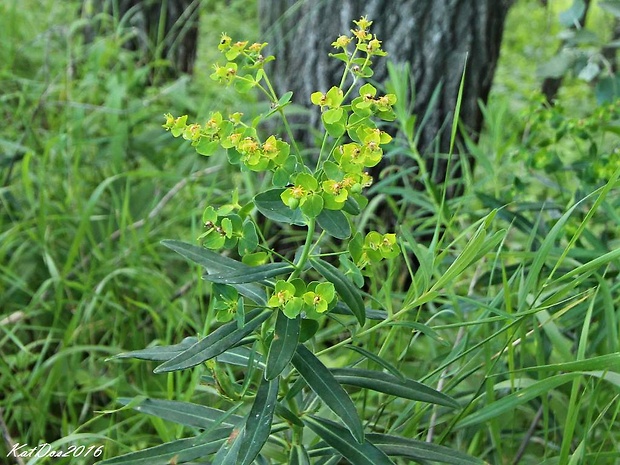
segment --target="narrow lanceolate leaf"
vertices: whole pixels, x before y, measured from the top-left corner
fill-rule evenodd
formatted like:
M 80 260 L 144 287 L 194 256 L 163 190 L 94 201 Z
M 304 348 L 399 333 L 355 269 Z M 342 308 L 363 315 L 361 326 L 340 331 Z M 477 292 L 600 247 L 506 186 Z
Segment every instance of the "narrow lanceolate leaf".
M 336 291 L 344 303 L 346 304 L 362 326 L 365 324 L 366 317 L 366 313 L 363 301 L 360 292 L 355 286 L 340 270 L 329 263 L 317 258 L 317 259 L 310 259 L 312 267 L 326 279 L 334 284 Z
M 178 344 L 167 346 L 156 346 L 144 349 L 118 354 L 109 359 L 124 358 L 131 358 L 154 361 L 166 361 L 171 359 L 188 349 L 198 341 L 198 338 L 194 337 L 188 337 Z
M 373 433 L 367 435 L 367 439 L 389 456 L 398 456 L 403 457 L 417 461 L 426 461 L 458 465 L 482 465 L 486 463 L 482 460 L 444 446 L 402 437 Z
M 221 446 L 213 460 L 212 465 L 237 465 L 239 452 L 243 444 L 242 437 L 243 432 L 240 428 L 239 430 L 233 430 L 233 432 L 225 442 Z
M 316 416 L 306 416 L 303 420 L 306 425 L 330 446 L 337 451 L 353 465 L 394 465 L 387 455 L 373 444 L 367 439 L 361 443 L 358 443 L 348 430 L 336 423 Z
M 250 465 L 258 455 L 269 436 L 277 399 L 279 380 L 277 379 L 268 381 L 263 379 L 257 392 L 255 400 L 247 420 L 241 448 L 239 452 L 237 465 Z
M 247 265 L 204 248 L 180 241 L 174 240 L 164 240 L 160 242 L 165 246 L 178 253 L 187 259 L 202 266 L 208 271 L 212 273 L 230 272 L 244 268 Z
M 317 395 L 333 412 L 337 414 L 350 431 L 357 441 L 361 443 L 364 439 L 363 427 L 354 405 L 351 399 L 346 392 L 323 363 L 311 352 L 304 346 L 300 344 L 297 348 L 296 352 L 292 360 L 293 365 L 310 387 Z
M 558 363 L 546 365 L 534 366 L 512 371 L 515 373 L 526 371 L 560 371 L 565 372 L 606 370 L 611 371 L 620 371 L 620 353 L 613 353 L 575 361 Z
M 405 381 L 405 376 L 393 365 L 379 356 L 363 348 L 351 345 L 345 346 L 345 347 L 358 353 L 381 366 L 387 370 L 392 374 L 397 377 L 402 381 Z
M 552 390 L 561 385 L 565 384 L 582 375 L 581 373 L 567 373 L 553 376 L 534 383 L 526 388 L 520 389 L 515 392 L 484 407 L 465 417 L 455 425 L 455 428 L 460 428 L 475 425 L 497 417 L 507 412 L 514 412 L 517 407 L 539 396 L 546 395 Z
M 156 416 L 163 419 L 187 426 L 209 429 L 218 426 L 226 427 L 231 429 L 243 421 L 243 417 L 218 409 L 188 402 L 173 401 L 147 398 L 138 405 L 133 408 L 142 413 Z M 117 399 L 121 404 L 127 405 L 134 399 L 126 398 Z
M 206 337 L 175 357 L 158 366 L 154 371 L 156 373 L 175 371 L 185 369 L 199 364 L 213 358 L 229 349 L 253 332 L 259 326 L 271 315 L 272 311 L 263 309 L 256 309 L 246 315 L 246 325 L 238 329 L 237 321 L 232 321 L 222 326 Z
M 274 336 L 270 346 L 267 358 L 267 364 L 265 372 L 265 378 L 271 380 L 277 377 L 285 368 L 290 362 L 296 350 L 299 340 L 301 321 L 301 314 L 293 319 L 287 317 L 283 312 L 279 310 L 276 319 Z
M 203 279 L 214 283 L 231 284 L 241 284 L 259 282 L 269 278 L 294 271 L 294 267 L 286 263 L 269 263 L 269 264 L 253 267 L 246 266 L 245 268 L 229 272 L 203 275 Z
M 218 274 L 237 272 L 251 268 L 244 264 L 201 247 L 175 240 L 163 240 L 162 244 L 178 253 L 187 259 L 204 267 L 209 273 Z M 267 298 L 264 289 L 256 284 L 249 283 L 245 284 L 233 284 L 234 287 L 243 295 L 259 305 L 266 306 L 267 302 Z
M 215 453 L 227 439 L 231 431 L 227 428 L 210 431 L 207 435 L 200 435 L 193 438 L 177 440 L 159 445 L 151 448 L 117 457 L 99 462 L 98 465 L 166 465 L 174 462 L 183 463 L 197 459 Z
M 306 450 L 303 445 L 297 444 L 292 446 L 289 461 L 288 463 L 291 465 L 311 465 L 310 459 Z
M 261 355 L 256 352 L 256 351 L 244 346 L 232 348 L 217 356 L 216 359 L 219 362 L 237 366 L 248 367 L 252 366 L 264 371 L 265 365 Z
M 458 408 L 459 404 L 451 397 L 443 393 L 411 379 L 407 379 L 403 380 L 393 375 L 378 371 L 350 368 L 331 369 L 330 370 L 335 379 L 341 384 L 350 385 L 369 389 L 403 398 L 424 402 L 441 405 L 454 408 Z
M 350 225 L 346 217 L 342 211 L 324 209 L 316 218 L 319 225 L 323 230 L 333 237 L 340 239 L 348 239 L 351 235 L 351 230 Z

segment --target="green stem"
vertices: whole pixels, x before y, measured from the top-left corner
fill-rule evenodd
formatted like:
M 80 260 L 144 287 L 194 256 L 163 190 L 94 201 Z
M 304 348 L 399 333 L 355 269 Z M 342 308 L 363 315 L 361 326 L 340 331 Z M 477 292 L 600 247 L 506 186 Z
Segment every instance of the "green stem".
M 430 300 L 430 296 L 435 294 L 437 292 L 430 290 L 428 290 L 408 305 L 403 306 L 403 308 L 389 316 L 384 320 L 382 320 L 375 325 L 365 330 L 361 330 L 354 335 L 347 338 L 316 353 L 315 355 L 318 356 L 350 343 L 353 341 L 353 337 L 358 338 L 372 333 L 384 327 L 389 325 L 414 308 Z
M 308 260 L 310 252 L 313 246 L 313 238 L 315 230 L 316 219 L 311 217 L 308 221 L 308 229 L 305 243 L 302 250 L 299 261 L 297 264 L 295 269 L 290 276 L 288 280 L 290 283 L 290 281 L 299 277 L 305 265 Z
M 291 128 L 285 115 L 283 108 L 278 107 L 278 112 L 281 116 L 286 132 L 290 139 L 291 143 L 298 158 L 298 161 L 303 164 L 303 160 L 298 146 Z M 277 95 L 266 73 L 265 73 L 263 78 L 266 85 L 269 90 L 268 96 L 274 104 L 278 105 L 278 100 Z

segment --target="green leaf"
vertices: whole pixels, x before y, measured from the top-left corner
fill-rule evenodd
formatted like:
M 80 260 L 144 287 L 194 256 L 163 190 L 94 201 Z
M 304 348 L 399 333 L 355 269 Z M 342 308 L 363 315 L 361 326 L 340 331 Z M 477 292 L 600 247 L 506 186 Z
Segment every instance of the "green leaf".
M 345 202 L 345 203 L 343 207 L 343 211 L 355 216 L 355 215 L 359 215 L 361 212 L 360 206 L 357 201 L 353 197 L 349 196 Z
M 229 284 L 241 284 L 258 282 L 293 271 L 295 268 L 287 263 L 270 263 L 254 267 L 246 266 L 242 269 L 226 273 L 216 274 L 209 274 L 202 276 L 205 280 L 216 283 Z
M 599 1 L 597 4 L 600 8 L 610 13 L 616 17 L 616 18 L 620 18 L 620 1 L 616 0 L 612 0 L 608 1 Z
M 299 341 L 301 343 L 305 342 L 314 336 L 319 329 L 319 325 L 318 321 L 309 319 L 303 319 L 301 322 L 301 326 L 300 330 Z
M 366 317 L 366 313 L 363 301 L 360 292 L 350 280 L 338 269 L 329 263 L 317 258 L 312 258 L 310 261 L 313 268 L 318 272 L 326 279 L 334 284 L 337 293 L 359 322 L 362 327 L 365 323 Z
M 301 205 L 301 211 L 306 215 L 311 218 L 315 218 L 323 211 L 324 201 L 321 195 L 317 194 L 310 194 Z
M 344 111 L 342 108 L 334 108 L 327 110 L 322 114 L 322 118 L 326 125 L 327 124 L 333 124 L 337 122 L 342 119 L 342 118 Z
M 275 188 L 254 196 L 254 204 L 261 214 L 274 221 L 302 226 L 307 225 L 299 209 L 292 210 L 282 202 L 280 195 L 286 189 L 280 188 Z
M 559 20 L 562 25 L 566 27 L 574 27 L 580 24 L 583 20 L 584 15 L 586 11 L 586 5 L 584 0 L 573 0 L 573 3 L 570 8 L 561 12 L 559 15 Z
M 188 349 L 198 341 L 198 338 L 194 337 L 187 337 L 177 344 L 168 346 L 156 346 L 144 349 L 129 352 L 121 353 L 109 358 L 109 360 L 114 359 L 135 358 L 135 359 L 155 361 L 166 361 L 171 359 Z
M 339 416 L 358 442 L 362 442 L 364 438 L 363 426 L 352 401 L 346 392 L 320 360 L 301 343 L 297 348 L 296 354 L 292 357 L 292 362 L 295 368 L 310 387 L 325 404 L 328 407 Z
M 251 221 L 247 221 L 243 224 L 242 235 L 243 236 L 239 239 L 238 246 L 239 255 L 244 256 L 253 252 L 257 248 L 259 240 L 255 224 Z
M 548 395 L 550 391 L 563 384 L 567 383 L 580 376 L 584 376 L 580 373 L 567 373 L 553 376 L 534 383 L 509 395 L 477 410 L 470 415 L 465 417 L 455 425 L 455 428 L 462 428 L 482 423 L 499 416 L 507 412 L 512 412 L 519 406 L 539 396 Z
M 354 465 L 394 465 L 387 455 L 367 440 L 359 444 L 348 430 L 334 422 L 315 416 L 305 416 L 303 420 L 305 424 L 328 444 Z
M 180 241 L 172 240 L 165 240 L 160 243 L 178 253 L 187 259 L 202 266 L 210 273 L 228 273 L 250 268 L 245 264 L 200 247 Z M 267 298 L 264 290 L 259 286 L 255 284 L 242 284 L 238 285 L 233 285 L 241 294 L 250 299 L 257 304 L 265 307 L 267 303 Z
M 158 373 L 182 370 L 199 364 L 213 358 L 229 349 L 250 334 L 272 314 L 272 310 L 265 310 L 261 308 L 254 310 L 246 315 L 246 325 L 239 329 L 236 321 L 232 321 L 222 326 L 180 354 L 155 368 L 154 372 Z
M 367 435 L 367 439 L 389 456 L 399 456 L 421 462 L 426 461 L 443 463 L 457 465 L 483 465 L 487 463 L 482 460 L 444 446 L 408 438 L 382 434 L 371 433 Z
M 345 346 L 345 347 L 358 353 L 381 366 L 398 378 L 402 381 L 406 380 L 405 376 L 393 365 L 381 357 L 361 347 L 350 345 Z
M 289 459 L 289 465 L 311 465 L 310 459 L 306 450 L 302 444 L 295 444 L 291 447 L 291 451 Z
M 220 448 L 217 453 L 212 462 L 211 465 L 237 465 L 239 452 L 243 444 L 242 437 L 243 432 L 239 430 L 235 430 L 236 437 L 232 441 L 232 436 L 220 446 Z
M 202 155 L 208 156 L 213 154 L 219 147 L 220 143 L 219 140 L 215 140 L 211 141 L 208 137 L 202 137 L 198 143 L 195 147 L 196 152 Z
M 283 405 L 281 402 L 278 402 L 276 406 L 275 412 L 278 416 L 287 421 L 293 425 L 300 426 L 304 426 L 303 422 L 300 420 L 299 415 L 294 413 Z
M 133 408 L 137 411 L 154 416 L 183 425 L 207 429 L 212 429 L 217 426 L 229 427 L 231 429 L 243 421 L 243 417 L 218 409 L 197 404 L 185 402 L 146 398 L 143 401 Z M 124 405 L 128 404 L 134 399 L 128 398 L 119 398 L 118 402 Z
M 324 209 L 318 216 L 317 221 L 320 227 L 333 237 L 340 239 L 348 239 L 351 235 L 351 230 L 350 225 L 344 213 L 340 211 Z
M 140 451 L 134 452 L 100 462 L 97 465 L 169 465 L 174 457 L 178 463 L 188 462 L 215 453 L 226 440 L 230 433 L 230 428 L 221 428 L 193 438 L 184 439 L 173 441 Z
M 611 371 L 620 371 L 620 353 L 612 353 L 585 359 L 546 365 L 533 366 L 512 371 L 515 373 L 526 371 L 560 371 L 565 372 L 606 370 Z
M 250 465 L 259 453 L 269 436 L 278 394 L 279 379 L 269 380 L 263 379 L 257 393 L 251 410 L 247 420 L 240 450 L 238 463 L 241 465 Z
M 346 127 L 344 123 L 340 122 L 335 122 L 337 123 L 331 124 L 325 123 L 325 128 L 327 132 L 330 136 L 334 138 L 338 138 L 345 134 L 346 130 Z M 343 119 L 346 120 L 346 113 Z
M 282 95 L 278 101 L 278 106 L 283 106 L 292 100 L 293 92 L 291 91 L 289 91 Z
M 376 320 L 383 320 L 387 319 L 388 315 L 385 311 L 368 308 L 365 311 L 367 319 Z M 330 313 L 348 315 L 354 315 L 349 308 L 341 302 L 337 302 L 337 304 L 330 311 Z
M 217 362 L 249 368 L 251 365 L 256 368 L 263 370 L 265 365 L 260 354 L 256 353 L 256 351 L 245 346 L 241 346 L 237 347 L 234 347 L 224 352 L 216 357 Z
M 282 311 L 278 311 L 276 319 L 274 336 L 270 346 L 267 358 L 267 364 L 265 372 L 265 378 L 271 380 L 277 377 L 285 368 L 290 362 L 298 345 L 301 325 L 301 316 L 299 315 L 293 319 L 287 317 Z
M 390 374 L 378 371 L 350 368 L 339 368 L 330 370 L 332 374 L 339 383 L 349 385 L 365 388 L 407 399 L 441 405 L 454 408 L 458 408 L 459 404 L 452 398 L 443 393 L 411 379 L 402 380 L 397 377 Z

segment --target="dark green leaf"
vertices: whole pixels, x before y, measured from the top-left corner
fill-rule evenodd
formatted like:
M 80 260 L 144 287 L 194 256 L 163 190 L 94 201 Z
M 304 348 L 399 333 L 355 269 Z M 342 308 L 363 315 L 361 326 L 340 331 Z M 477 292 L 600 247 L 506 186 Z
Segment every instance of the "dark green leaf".
M 188 337 L 178 344 L 167 346 L 156 346 L 144 349 L 118 354 L 110 358 L 111 359 L 135 358 L 136 359 L 156 361 L 166 361 L 171 359 L 188 349 L 198 341 L 198 338 L 194 337 Z
M 171 240 L 163 240 L 162 244 L 178 253 L 187 259 L 202 266 L 210 273 L 221 274 L 229 272 L 240 271 L 251 267 L 237 261 L 220 255 L 204 248 L 179 241 Z M 267 300 L 265 292 L 259 285 L 253 284 L 237 284 L 233 286 L 243 295 L 259 305 L 266 306 Z
M 455 400 L 443 393 L 411 379 L 402 380 L 397 377 L 390 374 L 378 371 L 349 368 L 331 369 L 332 374 L 339 383 L 349 385 L 365 388 L 404 398 L 446 406 L 458 409 L 459 405 Z
M 147 398 L 133 408 L 142 413 L 156 416 L 163 419 L 184 425 L 208 429 L 221 425 L 231 429 L 243 421 L 243 417 L 221 410 L 214 408 L 187 402 L 153 399 Z M 128 404 L 134 399 L 126 398 L 119 398 L 117 401 L 124 405 Z
M 311 352 L 304 346 L 300 344 L 292 360 L 293 365 L 310 387 L 325 404 L 335 413 L 339 416 L 358 442 L 362 442 L 364 437 L 363 428 L 361 421 L 357 413 L 355 406 L 349 396 L 321 361 Z
M 306 450 L 302 444 L 296 444 L 292 446 L 289 461 L 289 465 L 311 465 L 310 459 Z
M 256 368 L 265 369 L 265 364 L 260 355 L 253 350 L 244 346 L 239 347 L 234 347 L 217 356 L 216 359 L 219 362 L 237 366 L 249 367 L 251 362 Z
M 239 459 L 238 463 L 242 465 L 250 465 L 259 453 L 269 436 L 277 399 L 279 380 L 277 379 L 270 381 L 263 379 L 257 393 L 251 410 L 247 420 L 242 441 L 242 446 L 239 452 Z
M 292 411 L 287 408 L 281 403 L 277 403 L 275 413 L 280 417 L 285 420 L 294 425 L 300 426 L 304 426 L 302 421 L 300 420 L 298 415 L 294 414 Z
M 366 436 L 373 444 L 390 456 L 398 456 L 407 458 L 418 461 L 427 461 L 451 464 L 456 465 L 481 465 L 487 463 L 483 461 L 447 447 L 426 442 L 412 439 L 388 435 L 371 433 Z
M 283 274 L 293 271 L 293 267 L 287 263 L 270 263 L 263 265 L 254 267 L 246 266 L 242 269 L 225 273 L 209 274 L 202 276 L 205 280 L 216 283 L 229 284 L 242 284 L 258 282 Z
M 222 326 L 206 337 L 175 357 L 158 366 L 154 371 L 156 373 L 175 371 L 185 369 L 196 365 L 215 357 L 229 349 L 255 330 L 261 324 L 272 314 L 271 310 L 256 309 L 246 315 L 247 319 L 245 326 L 239 329 L 236 321 L 232 321 Z
M 317 271 L 326 279 L 334 284 L 336 291 L 345 304 L 346 304 L 362 326 L 365 324 L 366 316 L 366 312 L 360 292 L 351 281 L 347 279 L 345 275 L 338 269 L 329 263 L 317 258 L 310 260 L 312 267 Z
M 387 370 L 402 381 L 406 380 L 405 376 L 393 365 L 379 356 L 363 348 L 351 345 L 344 346 L 360 354 L 366 358 L 376 363 L 381 366 Z
M 234 432 L 235 438 L 233 440 L 231 435 L 228 440 L 223 443 L 215 456 L 211 465 L 237 465 L 239 452 L 243 444 L 242 438 L 243 432 L 241 429 Z
M 298 345 L 301 325 L 301 316 L 299 315 L 293 319 L 287 317 L 282 311 L 278 310 L 276 319 L 274 336 L 269 349 L 265 374 L 266 379 L 270 380 L 276 378 L 285 368 L 290 362 Z
M 336 423 L 316 416 L 307 416 L 303 418 L 305 424 L 328 444 L 354 465 L 394 465 L 387 455 L 367 440 L 360 443 L 356 441 L 349 431 Z
M 320 227 L 333 237 L 340 239 L 348 239 L 351 235 L 351 230 L 350 225 L 345 215 L 342 211 L 330 210 L 324 209 L 317 218 L 317 221 Z
M 352 197 L 348 197 L 344 205 L 343 210 L 348 213 L 352 215 L 358 215 L 362 212 L 361 211 L 360 207 L 357 201 Z
M 606 76 L 599 80 L 595 87 L 595 93 L 598 105 L 601 105 L 613 102 L 617 100 L 620 95 L 620 76 Z
M 217 451 L 226 440 L 230 433 L 229 428 L 224 428 L 211 431 L 207 434 L 192 438 L 177 440 L 140 451 L 134 452 L 100 462 L 97 465 L 169 465 L 174 457 L 179 464 L 207 456 Z
M 516 391 L 477 410 L 470 415 L 463 418 L 455 425 L 455 428 L 462 428 L 482 423 L 499 416 L 507 412 L 513 412 L 521 405 L 539 396 L 546 396 L 553 390 L 559 386 L 567 383 L 578 377 L 583 376 L 581 373 L 567 373 L 553 376 L 543 379 Z
M 366 318 L 373 320 L 383 320 L 387 319 L 387 312 L 369 308 L 365 309 Z M 346 315 L 353 315 L 352 311 L 345 305 L 341 302 L 338 302 L 334 308 L 329 311 L 332 313 Z
M 315 335 L 319 328 L 319 323 L 315 320 L 303 319 L 301 323 L 301 327 L 300 331 L 299 340 L 301 343 L 305 342 Z
M 271 220 L 283 223 L 299 225 L 302 226 L 306 224 L 302 214 L 299 209 L 292 210 L 282 202 L 280 195 L 285 189 L 281 188 L 275 188 L 254 196 L 254 202 L 258 211 Z

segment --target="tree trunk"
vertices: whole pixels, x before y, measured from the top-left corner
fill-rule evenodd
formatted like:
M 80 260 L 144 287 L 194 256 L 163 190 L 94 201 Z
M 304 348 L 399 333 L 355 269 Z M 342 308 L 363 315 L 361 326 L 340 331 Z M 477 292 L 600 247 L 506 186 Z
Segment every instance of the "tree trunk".
M 171 66 L 163 75 L 168 78 L 178 77 L 179 73 L 191 73 L 195 62 L 198 34 L 198 8 L 201 0 L 84 0 L 82 10 L 89 16 L 102 12 L 110 15 L 119 23 L 125 27 L 133 29 L 134 35 L 126 44 L 129 49 L 141 51 L 143 63 L 150 63 L 159 59 L 165 59 L 169 61 Z M 86 32 L 93 36 L 97 29 Z
M 405 0 L 397 2 L 386 0 L 259 0 L 259 8 L 262 28 L 276 60 L 270 70 L 278 92 L 293 90 L 295 102 L 308 106 L 310 94 L 317 90 L 325 91 L 338 82 L 341 71 L 340 62 L 328 57 L 334 39 L 352 28 L 352 20 L 365 15 L 372 21 L 371 31 L 381 40 L 392 62 L 410 62 L 415 83 L 415 99 L 414 110 L 418 123 L 428 111 L 428 120 L 420 131 L 418 150 L 430 160 L 430 154 L 435 152 L 448 153 L 450 145 L 450 131 L 464 66 L 466 65 L 464 92 L 460 115 L 462 121 L 475 139 L 482 125 L 482 116 L 478 102 L 487 100 L 499 55 L 505 19 L 512 0 Z M 378 58 L 375 63 L 373 80 L 383 82 L 386 77 L 386 59 Z M 446 158 L 434 167 L 435 182 L 441 183 L 446 177 Z M 436 105 L 430 109 L 431 97 L 441 85 Z M 314 113 L 309 124 L 317 127 L 319 115 Z M 450 178 L 460 173 L 450 173 Z

